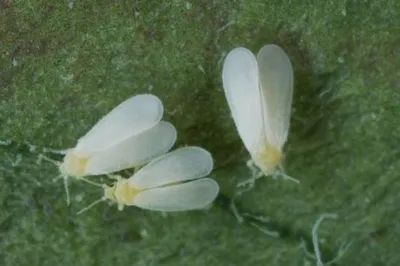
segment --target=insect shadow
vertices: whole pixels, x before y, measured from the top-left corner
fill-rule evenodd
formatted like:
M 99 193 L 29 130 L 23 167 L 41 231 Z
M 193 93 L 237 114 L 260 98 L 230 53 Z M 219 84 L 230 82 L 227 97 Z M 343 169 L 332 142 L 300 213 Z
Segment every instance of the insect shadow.
M 230 115 L 228 106 L 225 100 L 223 90 L 219 83 L 220 77 L 219 73 L 218 62 L 212 51 L 208 51 L 205 55 L 203 66 L 205 72 L 198 71 L 199 73 L 191 75 L 186 86 L 182 88 L 183 93 L 175 100 L 179 101 L 179 108 L 182 112 L 178 115 L 173 117 L 172 122 L 176 127 L 179 133 L 177 143 L 179 145 L 191 145 L 200 146 L 212 153 L 214 161 L 214 167 L 218 167 L 224 165 L 237 158 L 244 152 L 244 148 L 237 133 Z M 226 130 L 226 125 L 230 126 L 231 130 Z M 212 43 L 207 49 L 213 49 Z M 185 121 L 185 123 L 177 123 L 180 121 Z M 193 88 L 193 84 L 196 84 L 196 88 Z

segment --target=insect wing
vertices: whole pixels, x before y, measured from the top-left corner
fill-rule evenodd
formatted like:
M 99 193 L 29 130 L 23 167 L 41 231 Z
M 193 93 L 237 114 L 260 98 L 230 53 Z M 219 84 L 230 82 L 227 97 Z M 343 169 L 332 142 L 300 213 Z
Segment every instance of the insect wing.
M 86 164 L 85 171 L 88 175 L 97 175 L 110 173 L 129 168 L 140 166 L 164 154 L 172 147 L 176 140 L 177 134 L 176 130 L 173 125 L 165 121 L 161 121 L 157 125 L 114 146 L 91 157 Z
M 181 184 L 151 189 L 140 192 L 134 199 L 134 205 L 144 209 L 169 212 L 170 211 L 185 211 L 203 208 L 213 202 L 217 195 L 218 195 L 219 189 L 217 182 L 212 179 L 206 178 Z
M 244 48 L 236 48 L 229 53 L 224 61 L 222 77 L 225 95 L 235 123 L 239 134 L 249 152 L 252 152 L 258 145 L 260 141 L 260 137 L 264 135 L 259 84 L 259 78 L 257 62 L 255 56 L 248 50 Z
M 163 106 L 160 100 L 156 96 L 149 94 L 143 94 L 132 97 L 121 103 L 99 121 L 97 123 L 86 135 L 79 139 L 75 150 L 78 155 L 85 157 L 89 157 L 95 153 L 109 148 L 133 136 L 151 128 L 157 124 L 161 120 L 163 113 Z
M 207 151 L 199 147 L 192 147 L 188 147 L 180 148 L 166 154 L 156 159 L 145 166 L 141 169 L 129 179 L 130 186 L 140 189 L 145 189 L 163 186 L 168 184 L 201 178 L 209 174 L 213 168 L 213 160 L 211 154 Z
M 266 138 L 270 144 L 278 148 L 282 148 L 287 139 L 290 122 L 291 109 L 293 93 L 293 73 L 292 66 L 288 57 L 284 51 L 278 46 L 272 44 L 264 46 L 259 52 L 257 56 L 257 60 L 259 69 L 262 103 L 265 132 Z

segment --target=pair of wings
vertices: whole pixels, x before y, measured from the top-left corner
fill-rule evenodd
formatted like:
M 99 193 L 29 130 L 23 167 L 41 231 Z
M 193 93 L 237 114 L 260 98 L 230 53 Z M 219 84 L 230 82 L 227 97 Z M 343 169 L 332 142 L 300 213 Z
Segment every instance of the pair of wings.
M 275 45 L 266 45 L 261 49 L 256 57 L 252 52 L 245 48 L 240 47 L 233 50 L 228 54 L 224 62 L 222 78 L 225 94 L 234 120 L 239 134 L 250 153 L 256 150 L 258 145 L 263 142 L 261 138 L 265 137 L 268 143 L 280 150 L 283 146 L 287 139 L 290 122 L 291 107 L 293 92 L 293 70 L 289 59 L 285 52 L 279 47 Z
M 79 139 L 73 153 L 88 159 L 85 168 L 85 174 L 90 175 L 98 175 L 110 173 L 125 169 L 142 165 L 165 153 L 172 147 L 176 140 L 177 133 L 175 127 L 171 124 L 164 121 L 160 121 L 163 115 L 163 106 L 161 101 L 156 96 L 149 94 L 142 94 L 130 98 L 120 104 L 105 116 L 84 136 Z
M 209 175 L 213 168 L 213 160 L 211 154 L 207 151 L 199 147 L 190 146 L 188 147 L 180 148 L 161 156 L 149 163 L 128 179 L 128 185 L 133 188 L 141 191 L 134 199 L 133 205 L 146 209 L 161 211 L 181 211 L 198 209 L 208 205 L 215 199 L 219 191 L 219 186 L 213 179 L 207 178 L 201 178 Z

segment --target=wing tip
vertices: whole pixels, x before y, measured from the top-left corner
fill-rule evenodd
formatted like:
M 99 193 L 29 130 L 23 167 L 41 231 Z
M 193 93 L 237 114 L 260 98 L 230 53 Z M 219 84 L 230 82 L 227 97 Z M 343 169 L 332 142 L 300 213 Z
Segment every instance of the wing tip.
M 199 146 L 189 146 L 184 148 L 189 148 L 193 150 L 197 150 L 197 151 L 202 153 L 204 155 L 202 155 L 207 164 L 207 171 L 205 171 L 205 174 L 204 174 L 199 178 L 203 177 L 208 176 L 212 171 L 214 167 L 214 161 L 211 153 L 207 150 Z
M 164 108 L 162 100 L 157 96 L 153 94 L 149 93 L 144 93 L 140 94 L 137 94 L 133 96 L 132 96 L 119 104 L 118 106 L 113 109 L 115 109 L 120 106 L 124 104 L 126 104 L 132 101 L 140 101 L 142 104 L 144 100 L 151 104 L 155 104 L 154 105 L 158 111 L 158 119 L 157 123 L 161 120 L 164 112 Z
M 200 207 L 201 209 L 204 207 L 209 205 L 213 203 L 217 197 L 220 191 L 220 187 L 219 185 L 214 179 L 210 178 L 204 178 L 197 181 L 203 182 L 206 182 L 207 186 L 207 190 L 208 191 L 204 192 L 208 194 L 208 200 Z
M 183 206 L 179 204 L 176 206 L 157 206 L 157 204 L 142 204 L 144 200 L 137 197 L 140 197 L 140 193 L 134 198 L 133 205 L 137 206 L 137 207 L 154 211 L 176 212 L 185 211 L 190 211 L 203 209 L 208 206 L 211 205 L 218 195 L 219 193 L 219 186 L 217 182 L 213 179 L 209 178 L 200 179 L 184 183 L 175 185 L 169 188 L 160 188 L 163 189 L 173 189 L 173 187 L 180 187 L 186 189 L 188 184 L 195 185 L 197 190 L 201 193 L 201 198 L 197 199 L 197 203 L 187 206 Z M 154 189 L 159 189 L 158 187 Z
M 167 121 L 163 120 L 159 121 L 158 123 L 166 127 L 170 130 L 171 130 L 171 133 L 173 133 L 173 140 L 171 140 L 172 144 L 171 147 L 172 147 L 174 143 L 175 143 L 177 138 L 177 133 L 178 135 L 176 127 L 171 123 Z
M 227 64 L 231 62 L 231 60 L 235 60 L 235 58 L 236 56 L 245 54 L 255 59 L 255 57 L 253 53 L 248 49 L 244 47 L 237 47 L 229 51 L 229 52 L 226 56 L 224 61 L 224 65 L 223 69 L 225 69 L 227 65 Z
M 200 179 L 206 181 L 211 184 L 212 184 L 215 190 L 215 195 L 218 195 L 220 190 L 220 187 L 217 181 L 212 178 L 202 178 L 204 179 Z
M 268 44 L 266 45 L 265 45 L 260 49 L 258 54 L 257 56 L 258 58 L 261 54 L 266 53 L 280 54 L 284 59 L 285 57 L 285 61 L 287 61 L 288 65 L 290 68 L 292 73 L 293 73 L 293 69 L 291 61 L 289 56 L 285 50 L 281 47 L 275 44 Z

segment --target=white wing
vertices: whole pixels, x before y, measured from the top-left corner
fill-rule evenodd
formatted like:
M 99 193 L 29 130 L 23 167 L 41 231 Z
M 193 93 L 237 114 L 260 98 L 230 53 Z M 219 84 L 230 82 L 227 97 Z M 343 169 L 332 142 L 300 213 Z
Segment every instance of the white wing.
M 165 121 L 161 121 L 157 125 L 114 146 L 91 157 L 88 161 L 85 168 L 85 173 L 88 175 L 97 175 L 110 173 L 142 165 L 165 153 L 172 147 L 176 140 L 177 132 L 173 125 Z
M 257 56 L 257 60 L 259 68 L 260 83 L 262 98 L 262 103 L 264 110 L 264 120 L 265 132 L 268 142 L 272 145 L 280 149 L 282 148 L 287 139 L 290 122 L 291 109 L 293 93 L 293 70 L 289 59 L 285 52 L 279 47 L 275 45 L 265 45 L 260 51 Z
M 198 147 L 183 147 L 185 148 L 180 148 L 166 154 L 156 159 L 141 169 L 128 180 L 131 187 L 142 189 L 145 189 L 157 187 L 177 182 L 191 180 L 203 177 L 207 175 L 212 171 L 213 165 L 213 160 L 211 154 L 207 151 Z
M 75 148 L 76 153 L 84 157 L 89 157 L 96 152 L 104 150 L 113 146 L 130 137 L 140 133 L 154 126 L 161 120 L 163 113 L 163 107 L 160 99 L 153 95 L 149 94 L 142 94 L 130 98 L 121 103 L 99 121 L 97 123 L 86 135 L 79 139 L 76 147 Z
M 200 209 L 212 203 L 218 194 L 219 188 L 217 182 L 212 179 L 205 178 L 190 182 L 169 186 L 150 189 L 140 192 L 134 199 L 134 205 L 135 205 L 141 208 L 159 211 L 185 211 L 197 209 Z
M 264 135 L 261 104 L 261 97 L 259 88 L 258 69 L 256 58 L 250 51 L 244 48 L 236 48 L 229 53 L 224 61 L 222 77 L 225 94 L 235 123 L 239 134 L 249 152 L 253 152 L 258 145 L 260 140 L 260 137 Z

